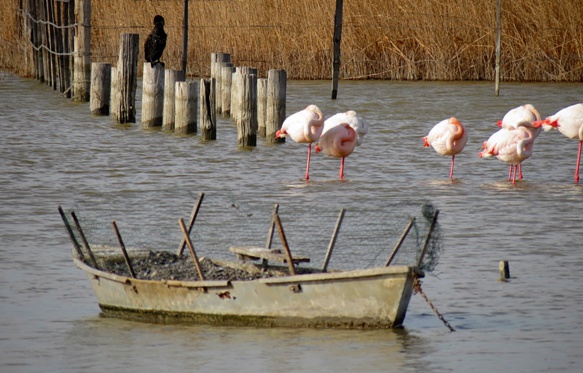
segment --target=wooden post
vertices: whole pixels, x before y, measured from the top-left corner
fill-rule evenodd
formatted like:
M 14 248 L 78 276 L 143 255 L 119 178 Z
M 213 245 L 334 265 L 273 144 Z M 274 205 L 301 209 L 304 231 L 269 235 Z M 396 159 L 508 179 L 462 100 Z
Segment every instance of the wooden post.
M 204 193 L 200 193 L 199 197 L 193 209 L 190 217 L 189 224 L 187 231 L 187 234 L 190 235 L 190 233 L 194 224 L 204 197 Z M 183 238 L 180 244 L 177 254 L 177 256 L 181 256 L 183 252 L 184 248 L 186 244 L 186 240 Z
M 96 115 L 109 115 L 110 111 L 110 102 L 112 71 L 111 64 L 105 63 L 92 63 L 91 78 L 90 113 Z
M 113 109 L 117 115 L 116 120 L 118 124 L 129 123 L 136 123 L 136 111 L 135 104 L 136 98 L 138 61 L 139 39 L 139 34 L 121 34 L 119 56 L 117 64 L 117 93 L 119 96 L 117 100 L 118 107 Z
M 142 115 L 141 119 L 142 123 L 142 128 L 161 127 L 163 122 L 164 96 L 164 86 L 165 74 L 163 64 L 157 64 L 152 67 L 150 62 L 143 63 L 143 77 L 142 100 Z
M 397 253 L 405 239 L 413 225 L 416 219 L 412 218 L 404 231 L 401 236 L 399 240 L 395 246 L 385 265 L 385 267 L 390 265 Z
M 225 117 L 229 117 L 231 114 L 231 99 L 232 77 L 234 69 L 232 63 L 228 62 L 221 67 L 222 88 L 221 93 L 221 97 L 216 99 L 222 101 L 222 115 Z
M 70 239 L 76 252 L 80 259 L 84 262 L 86 262 L 86 259 L 74 234 L 61 206 L 59 205 L 58 207 L 58 211 L 62 219 L 68 233 Z
M 100 268 L 95 257 L 94 256 L 87 239 L 83 231 L 79 221 L 76 216 L 75 212 L 71 212 L 71 215 L 74 221 L 76 227 L 79 233 L 86 250 L 93 265 L 95 269 L 100 269 Z
M 136 276 L 132 265 L 121 236 L 115 221 L 112 221 L 112 224 L 119 243 L 122 251 L 123 256 L 129 271 L 132 278 L 136 278 Z
M 187 71 L 187 64 L 188 42 L 188 12 L 189 14 L 188 5 L 188 0 L 184 0 L 183 13 L 183 28 L 182 63 L 182 72 L 183 80 L 185 80 Z M 174 87 L 174 84 L 171 86 Z
M 90 32 L 91 28 L 91 0 L 78 0 L 75 2 L 76 6 L 75 10 L 77 29 L 74 64 L 73 101 L 86 102 L 90 101 L 91 62 Z
M 500 261 L 499 265 L 500 279 L 500 280 L 505 281 L 509 279 L 510 277 L 509 262 L 507 261 Z
M 240 97 L 239 96 L 241 111 L 237 118 L 238 146 L 241 147 L 252 147 L 256 146 L 257 120 L 257 75 L 253 74 L 242 74 Z
M 198 83 L 193 81 L 186 82 L 176 82 L 175 91 L 175 134 L 196 134 L 197 130 L 197 125 Z
M 181 229 L 183 233 L 183 236 L 187 244 L 197 271 L 200 281 L 204 281 L 205 280 L 204 275 L 197 256 L 192 243 L 186 229 L 184 222 L 182 218 L 181 217 L 178 221 Z
M 296 275 L 293 259 L 282 225 L 278 214 L 274 212 L 274 221 L 278 230 L 281 242 L 285 252 L 288 264 L 289 271 L 292 276 Z
M 183 71 L 174 70 L 170 69 L 165 69 L 164 88 L 163 123 L 162 125 L 163 130 L 170 131 L 174 131 L 175 125 L 175 83 L 178 81 L 185 81 L 185 76 Z
M 499 94 L 500 69 L 501 45 L 501 0 L 497 0 L 496 19 L 497 24 L 496 27 L 496 51 L 495 74 L 495 95 L 498 96 Z
M 200 119 L 201 139 L 205 141 L 212 140 L 216 140 L 216 118 L 214 86 L 216 81 L 212 78 L 208 79 L 200 79 Z
M 328 247 L 327 253 L 325 257 L 324 263 L 322 269 L 323 273 L 327 271 L 327 267 L 333 250 L 341 224 L 342 223 L 345 211 L 344 209 L 341 209 L 332 237 Z
M 267 86 L 268 80 L 265 78 L 257 78 L 257 113 L 258 129 L 257 133 L 258 137 L 266 137 L 266 117 L 267 95 Z
M 274 143 L 279 142 L 284 142 L 286 138 L 276 138 L 275 135 L 282 125 L 286 115 L 286 87 L 287 75 L 285 70 L 271 69 L 268 72 L 267 95 L 266 120 L 266 141 Z
M 334 22 L 333 49 L 333 67 L 332 92 L 331 99 L 337 99 L 338 84 L 339 74 L 340 60 L 341 52 L 340 54 L 341 41 L 342 27 L 343 5 L 343 0 L 336 0 L 336 6 Z
M 268 235 L 266 243 L 266 249 L 270 251 L 272 243 L 275 224 L 275 217 L 278 213 L 279 204 L 275 204 L 274 206 L 274 210 L 272 215 L 272 219 L 268 233 Z
M 119 100 L 120 97 L 118 83 L 118 76 L 117 67 L 111 66 L 111 79 L 110 102 L 110 114 L 116 123 L 119 116 L 119 109 L 120 105 Z

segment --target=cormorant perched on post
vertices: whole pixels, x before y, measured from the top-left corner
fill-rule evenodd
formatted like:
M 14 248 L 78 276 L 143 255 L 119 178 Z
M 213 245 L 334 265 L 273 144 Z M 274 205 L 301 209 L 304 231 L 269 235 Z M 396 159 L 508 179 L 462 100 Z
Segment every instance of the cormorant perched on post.
M 164 67 L 164 63 L 160 62 L 161 57 L 166 45 L 167 35 L 164 30 L 164 26 L 165 22 L 163 17 L 159 15 L 156 15 L 153 20 L 154 24 L 154 28 L 147 38 L 144 45 L 145 55 L 146 61 L 151 63 L 151 66 L 154 67 L 158 62 Z

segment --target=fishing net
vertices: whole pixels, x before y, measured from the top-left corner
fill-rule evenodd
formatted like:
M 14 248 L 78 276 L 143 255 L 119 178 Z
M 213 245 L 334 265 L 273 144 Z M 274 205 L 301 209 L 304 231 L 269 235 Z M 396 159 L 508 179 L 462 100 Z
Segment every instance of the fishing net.
M 428 201 L 377 201 L 372 205 L 347 201 L 335 201 L 344 208 L 344 215 L 338 231 L 328 265 L 328 270 L 346 270 L 384 266 L 392 256 L 390 265 L 418 265 L 419 258 L 423 255 L 420 267 L 427 272 L 435 271 L 443 248 L 441 229 L 437 220 L 429 234 L 437 209 Z M 130 253 L 134 250 L 145 250 L 178 252 L 183 236 L 177 220 L 181 217 L 187 227 L 195 204 L 199 196 L 195 195 L 188 199 L 189 205 L 182 203 L 167 203 L 159 208 L 136 208 L 132 201 L 109 202 L 104 208 L 93 201 L 89 203 L 77 202 L 73 208 L 65 209 L 79 243 L 83 241 L 70 218 L 70 212 L 74 209 L 84 233 L 91 245 L 100 245 L 116 248 L 121 248 L 112 224 L 115 220 L 124 244 Z M 231 260 L 237 258 L 228 248 L 234 246 L 247 246 L 266 247 L 275 205 L 258 199 L 246 199 L 225 193 L 204 194 L 190 237 L 198 256 Z M 278 213 L 289 248 L 293 255 L 310 257 L 311 262 L 299 266 L 322 267 L 326 257 L 341 211 L 335 203 L 286 203 L 285 198 L 278 206 Z M 271 248 L 282 248 L 282 243 L 278 231 L 274 229 Z M 184 255 L 189 255 L 188 248 L 184 247 Z

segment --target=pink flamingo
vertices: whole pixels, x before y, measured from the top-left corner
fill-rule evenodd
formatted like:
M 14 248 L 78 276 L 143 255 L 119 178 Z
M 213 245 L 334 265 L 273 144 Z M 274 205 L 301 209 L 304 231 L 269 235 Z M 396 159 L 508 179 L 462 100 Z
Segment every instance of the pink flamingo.
M 341 123 L 330 128 L 321 135 L 319 142 L 315 146 L 316 153 L 322 151 L 326 154 L 334 157 L 341 158 L 341 162 L 339 174 L 341 180 L 344 181 L 344 169 L 345 157 L 349 156 L 353 151 L 357 144 L 357 132 L 347 123 Z
M 574 104 L 559 111 L 555 114 L 543 120 L 537 122 L 537 124 L 541 124 L 546 129 L 550 129 L 549 127 L 557 128 L 561 133 L 570 139 L 574 139 L 578 137 L 579 141 L 577 160 L 574 177 L 575 183 L 579 183 L 579 170 L 583 145 L 583 103 Z
M 468 140 L 468 134 L 464 127 L 455 117 L 451 117 L 451 118 L 441 121 L 433 127 L 427 136 L 423 137 L 424 147 L 432 146 L 437 153 L 443 156 L 448 155 L 452 156 L 451 160 L 450 173 L 449 177 L 452 179 L 453 175 L 455 156 L 463 150 Z
M 482 147 L 483 151 L 478 154 L 481 158 L 489 158 L 495 156 L 500 160 L 510 164 L 510 168 L 508 178 L 514 185 L 516 182 L 516 176 L 517 166 L 532 156 L 534 140 L 535 139 L 534 130 L 541 125 L 536 123 L 534 128 L 530 122 L 523 122 L 518 124 L 515 129 L 502 128 L 491 136 L 488 140 L 484 142 Z
M 362 144 L 364 137 L 368 132 L 368 125 L 363 119 L 359 117 L 355 111 L 351 110 L 344 113 L 338 113 L 327 119 L 324 123 L 324 128 L 323 133 L 324 133 L 331 128 L 340 124 L 345 123 L 349 124 L 355 131 L 357 135 L 357 140 L 356 146 L 360 146 Z
M 509 130 L 514 129 L 521 123 L 524 125 L 531 124 L 541 119 L 541 117 L 537 109 L 532 104 L 526 104 L 512 109 L 506 113 L 502 120 L 498 121 L 498 127 L 509 129 Z M 542 127 L 537 127 L 531 126 L 535 140 L 541 132 Z M 518 164 L 519 179 L 523 179 L 522 169 L 522 165 Z M 513 168 L 511 164 L 509 170 L 509 176 L 512 172 Z
M 308 143 L 308 151 L 306 168 L 305 179 L 309 181 L 309 173 L 311 154 L 311 144 L 319 139 L 323 131 L 324 117 L 320 109 L 315 105 L 309 105 L 303 110 L 293 114 L 285 119 L 279 131 L 277 131 L 275 136 L 283 138 L 288 134 L 296 143 Z

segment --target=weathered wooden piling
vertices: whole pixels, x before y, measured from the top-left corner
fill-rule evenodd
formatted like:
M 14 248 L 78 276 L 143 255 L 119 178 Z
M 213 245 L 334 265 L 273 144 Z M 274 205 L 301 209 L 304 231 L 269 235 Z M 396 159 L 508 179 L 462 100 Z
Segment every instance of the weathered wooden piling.
M 115 122 L 119 116 L 119 106 L 120 108 L 119 99 L 120 99 L 118 83 L 118 76 L 117 67 L 111 66 L 111 78 L 110 101 L 110 113 Z
M 222 67 L 224 63 L 230 63 L 232 57 L 227 53 L 218 52 L 216 53 L 211 53 L 211 73 L 210 77 L 216 80 L 215 86 L 217 98 L 222 97 Z M 222 114 L 222 101 L 216 100 L 215 101 L 217 113 Z
M 232 74 L 231 91 L 231 116 L 232 122 L 236 124 L 243 109 L 243 102 L 245 95 L 242 85 L 243 75 L 247 75 L 252 74 L 257 75 L 257 69 L 243 66 L 241 67 L 236 67 Z
M 286 97 L 287 75 L 285 70 L 277 69 L 270 69 L 268 72 L 266 118 L 266 142 L 284 142 L 286 138 L 276 138 L 275 136 L 276 132 L 280 129 L 286 116 Z
M 239 81 L 238 87 L 237 104 L 239 110 L 236 116 L 236 121 L 238 136 L 237 141 L 239 147 L 252 147 L 256 146 L 257 122 L 257 74 L 245 74 L 242 70 L 240 74 L 235 74 L 235 78 Z
M 110 115 L 110 104 L 112 71 L 111 64 L 105 63 L 92 63 L 91 74 L 91 84 L 90 107 L 90 112 L 95 115 Z
M 142 115 L 141 119 L 143 128 L 161 127 L 163 122 L 164 102 L 164 88 L 165 74 L 164 67 L 160 64 L 156 64 L 152 67 L 150 62 L 143 63 L 142 108 Z
M 198 83 L 193 81 L 188 81 L 184 82 L 175 82 L 175 134 L 196 134 L 197 130 L 197 118 L 198 96 Z
M 217 97 L 217 101 L 221 100 L 221 112 L 224 117 L 230 117 L 231 113 L 231 94 L 232 76 L 234 69 L 232 63 L 226 62 L 222 63 L 220 72 L 221 78 L 221 88 L 220 93 L 222 95 Z
M 135 104 L 136 98 L 138 62 L 139 38 L 139 34 L 121 34 L 119 57 L 117 64 L 117 93 L 119 96 L 117 100 L 118 107 L 113 110 L 117 116 L 114 120 L 119 124 L 126 123 L 136 123 L 136 111 Z
M 201 139 L 206 141 L 209 140 L 216 140 L 216 123 L 215 92 L 215 87 L 216 81 L 212 78 L 208 79 L 200 79 L 200 98 L 199 96 L 200 103 L 200 119 Z
M 510 277 L 509 262 L 507 261 L 500 261 L 499 265 L 500 279 L 500 280 L 505 281 L 509 279 Z
M 266 137 L 266 117 L 267 95 L 267 78 L 257 78 L 257 118 L 258 126 L 257 137 Z
M 76 16 L 76 36 L 74 42 L 76 52 L 74 56 L 73 91 L 73 101 L 86 102 L 90 100 L 91 64 L 90 34 L 91 26 L 91 4 L 90 0 L 77 0 L 75 12 Z
M 164 93 L 163 116 L 163 122 L 162 126 L 163 130 L 173 131 L 175 127 L 175 83 L 179 81 L 185 81 L 185 76 L 183 71 L 168 69 L 165 70 L 164 87 Z

